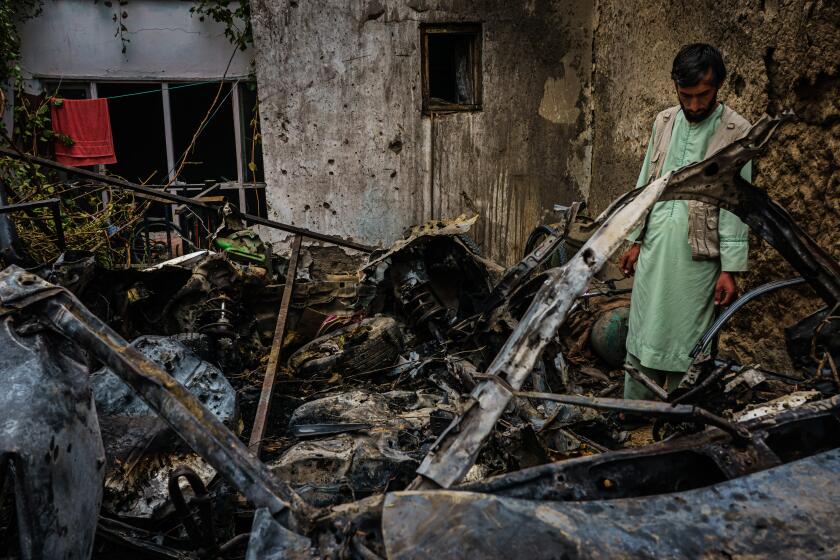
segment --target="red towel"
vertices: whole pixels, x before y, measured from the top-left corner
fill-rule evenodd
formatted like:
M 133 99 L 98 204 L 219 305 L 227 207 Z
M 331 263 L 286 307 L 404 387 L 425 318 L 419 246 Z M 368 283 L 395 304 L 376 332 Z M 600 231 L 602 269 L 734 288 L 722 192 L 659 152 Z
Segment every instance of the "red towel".
M 76 100 L 64 99 L 60 105 L 51 104 L 51 115 L 53 132 L 70 137 L 75 142 L 69 146 L 56 139 L 55 156 L 57 162 L 73 166 L 81 166 L 116 163 L 107 101 L 106 99 Z

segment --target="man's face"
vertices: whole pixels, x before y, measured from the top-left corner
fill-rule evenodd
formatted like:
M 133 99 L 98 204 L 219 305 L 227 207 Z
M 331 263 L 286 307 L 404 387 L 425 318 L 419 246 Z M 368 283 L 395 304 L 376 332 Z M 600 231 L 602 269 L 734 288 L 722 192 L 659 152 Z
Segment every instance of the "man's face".
M 675 84 L 679 101 L 687 120 L 691 122 L 699 122 L 703 120 L 713 112 L 717 106 L 717 95 L 718 87 L 715 82 L 711 69 L 709 69 L 697 85 L 686 87 L 681 87 Z

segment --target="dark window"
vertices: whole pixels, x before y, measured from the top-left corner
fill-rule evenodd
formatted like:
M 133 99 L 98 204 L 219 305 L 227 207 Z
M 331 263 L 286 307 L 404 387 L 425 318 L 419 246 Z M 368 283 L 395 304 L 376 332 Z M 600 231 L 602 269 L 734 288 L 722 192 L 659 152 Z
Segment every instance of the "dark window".
M 117 162 L 107 166 L 109 173 L 117 175 L 131 182 L 159 184 L 167 181 L 167 162 L 164 131 L 163 107 L 159 84 L 149 83 L 115 83 L 99 82 L 97 86 L 97 96 L 108 99 L 108 107 Z
M 223 84 L 216 106 L 208 112 L 219 89 L 219 84 L 213 83 L 180 88 L 174 82 L 170 87 L 169 93 L 171 110 L 173 143 L 176 165 L 180 164 L 181 158 L 187 150 L 194 135 L 207 115 L 208 119 L 201 129 L 192 151 L 187 155 L 185 163 L 178 179 L 187 183 L 199 183 L 210 180 L 215 181 L 237 181 L 237 170 L 231 93 L 231 84 Z
M 47 82 L 44 87 L 45 91 L 45 95 L 66 99 L 87 99 L 89 96 L 90 87 L 86 82 L 85 84 L 75 83 Z
M 215 184 L 219 187 L 207 196 L 222 196 L 248 212 L 266 217 L 267 213 L 256 84 L 250 82 L 224 83 L 215 106 L 208 112 L 219 89 L 219 83 L 168 83 L 169 113 L 172 135 L 167 137 L 162 83 L 97 82 L 97 97 L 107 98 L 117 163 L 107 165 L 108 172 L 133 182 L 159 186 L 168 183 L 171 172 L 177 169 L 195 133 L 199 131 L 195 144 L 177 178 L 179 183 L 192 186 L 188 196 L 194 196 Z M 91 86 L 89 82 L 50 81 L 45 83 L 45 95 L 55 95 L 69 99 L 84 99 L 89 97 Z M 167 142 L 171 142 L 174 170 L 168 165 Z M 149 215 L 162 215 L 162 205 L 153 205 Z M 242 176 L 240 178 L 237 163 L 241 163 Z M 238 155 L 236 150 L 238 141 L 241 149 Z M 238 99 L 235 116 L 233 106 Z
M 481 24 L 439 24 L 421 26 L 423 97 L 423 112 L 450 111 L 473 111 L 481 109 Z

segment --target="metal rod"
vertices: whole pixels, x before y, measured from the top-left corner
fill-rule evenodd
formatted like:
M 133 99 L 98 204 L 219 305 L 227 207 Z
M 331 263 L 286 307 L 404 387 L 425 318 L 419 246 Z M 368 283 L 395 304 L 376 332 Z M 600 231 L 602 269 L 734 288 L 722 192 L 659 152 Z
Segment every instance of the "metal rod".
M 249 442 L 249 447 L 256 457 L 259 457 L 274 390 L 274 385 L 282 348 L 289 308 L 294 287 L 302 239 L 302 235 L 296 235 L 293 241 L 284 289 L 282 294 L 281 303 L 277 318 L 273 340 L 259 401 Z
M 243 211 L 247 211 L 246 204 L 245 191 L 243 187 L 245 178 L 243 162 L 244 156 L 242 137 L 243 128 L 242 123 L 242 113 L 240 89 L 238 83 L 231 84 L 232 92 L 232 105 L 234 124 L 234 134 L 237 172 L 238 194 L 238 206 Z
M 165 149 L 168 169 L 167 178 L 170 182 L 175 181 L 175 172 L 176 166 L 174 152 L 174 146 L 172 132 L 172 126 L 170 100 L 168 83 L 164 82 L 161 85 L 163 113 L 163 118 L 165 142 Z
M 29 211 L 33 209 L 44 207 L 49 207 L 51 211 L 55 228 L 56 240 L 56 244 L 61 251 L 66 251 L 66 245 L 61 217 L 60 209 L 61 201 L 57 198 L 53 198 L 8 205 L 3 202 L 4 199 L 0 198 L 0 214 L 5 214 L 20 211 Z
M 144 213 L 143 217 L 144 235 L 145 242 L 144 255 L 144 264 L 151 264 L 151 242 L 149 228 L 149 224 L 148 215 Z
M 589 397 L 537 392 L 515 391 L 514 395 L 522 397 L 545 400 L 584 407 L 633 413 L 640 415 L 674 417 L 694 420 L 717 427 L 739 440 L 749 439 L 749 432 L 742 426 L 737 425 L 702 408 L 692 405 L 662 403 L 655 401 L 635 400 Z
M 36 201 L 32 201 L 15 204 L 5 205 L 0 206 L 0 213 L 4 214 L 18 211 L 22 211 L 60 204 L 60 200 L 56 198 L 49 199 L 45 199 Z
M 172 225 L 171 214 L 172 208 L 171 204 L 164 207 L 164 217 L 166 233 L 166 239 L 168 255 L 169 259 L 173 258 L 172 237 L 171 233 Z
M 668 402 L 668 393 L 661 387 L 642 372 L 633 367 L 626 363 L 622 369 L 635 380 L 643 385 L 659 399 L 664 402 Z
M 717 368 L 708 375 L 704 380 L 687 392 L 672 399 L 669 400 L 674 404 L 686 401 L 690 401 L 692 397 L 699 393 L 720 378 L 726 372 L 728 372 L 732 364 L 731 360 L 726 362 Z
M 56 233 L 56 243 L 58 247 L 62 252 L 66 251 L 66 244 L 61 217 L 60 205 L 60 201 L 56 200 L 56 202 L 50 206 L 54 222 Z
M 215 183 L 210 186 L 205 188 L 195 195 L 194 198 L 198 200 L 208 195 L 219 188 L 220 184 L 219 183 Z M 184 204 L 179 204 L 181 205 L 174 206 L 174 210 L 176 213 L 181 211 L 185 206 Z
M 159 190 L 75 167 L 63 165 L 48 159 L 19 153 L 8 148 L 0 147 L 0 155 L 24 160 L 91 180 L 138 193 L 154 199 L 160 199 L 171 202 L 184 204 L 193 208 L 214 209 L 212 205 L 200 202 L 188 197 L 182 196 L 163 190 Z M 240 216 L 246 223 L 261 225 L 313 239 L 368 253 L 373 252 L 375 247 L 316 232 L 308 229 L 271 220 L 254 215 L 240 212 Z M 78 188 L 86 188 L 83 184 Z
M 701 337 L 688 355 L 692 358 L 696 358 L 708 344 L 716 334 L 734 314 L 740 308 L 754 299 L 768 293 L 784 288 L 789 287 L 807 282 L 803 277 L 796 277 L 790 279 L 780 280 L 768 283 L 760 286 L 748 292 L 734 302 L 721 314 Z

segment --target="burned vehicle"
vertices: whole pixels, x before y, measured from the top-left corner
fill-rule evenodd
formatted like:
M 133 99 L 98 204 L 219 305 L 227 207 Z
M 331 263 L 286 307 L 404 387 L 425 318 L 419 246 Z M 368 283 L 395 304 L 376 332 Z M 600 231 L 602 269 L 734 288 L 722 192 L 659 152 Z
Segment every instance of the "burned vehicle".
M 757 155 L 788 116 L 764 117 L 745 136 L 699 163 L 689 165 L 619 198 L 599 218 L 580 224 L 578 204 L 518 263 L 505 271 L 480 256 L 467 236 L 476 216 L 434 221 L 415 228 L 389 250 L 370 253 L 354 275 L 304 272 L 300 235 L 294 240 L 289 260 L 264 270 L 217 253 L 111 282 L 128 311 L 113 313 L 116 295 L 98 304 L 75 278 L 93 278 L 87 274 L 60 274 L 60 263 L 36 274 L 11 265 L 0 274 L 0 314 L 8 375 L 2 386 L 7 420 L 0 431 L 4 499 L 1 519 L 6 555 L 30 558 L 76 557 L 199 558 L 387 558 L 442 557 L 519 558 L 681 557 L 786 554 L 795 557 L 835 556 L 839 546 L 833 479 L 840 468 L 840 410 L 836 308 L 840 295 L 840 267 L 767 194 L 739 178 L 738 169 Z M 704 354 L 711 332 L 698 342 L 697 358 L 679 390 L 655 392 L 659 401 L 628 401 L 611 397 L 624 374 L 621 367 L 590 368 L 575 354 L 583 337 L 575 324 L 619 308 L 626 289 L 597 274 L 657 200 L 693 198 L 731 210 L 781 253 L 802 278 L 747 294 L 741 304 L 772 289 L 808 282 L 827 306 L 788 330 L 788 349 L 805 367 L 796 375 L 769 371 Z M 649 439 L 637 444 L 614 413 L 629 413 L 657 419 Z M 552 255 L 572 230 L 586 232 L 587 240 L 551 268 Z

